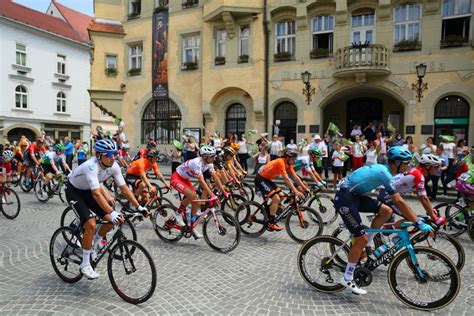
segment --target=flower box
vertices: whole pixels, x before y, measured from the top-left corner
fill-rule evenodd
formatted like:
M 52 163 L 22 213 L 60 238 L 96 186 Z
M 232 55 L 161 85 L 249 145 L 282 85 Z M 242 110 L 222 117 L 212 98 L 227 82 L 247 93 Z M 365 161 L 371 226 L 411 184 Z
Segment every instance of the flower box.
M 416 39 L 414 40 L 402 40 L 395 44 L 393 48 L 393 52 L 407 51 L 420 50 L 422 46 L 420 41 Z
M 199 2 L 198 0 L 187 0 L 182 2 L 182 7 L 185 8 L 190 8 L 198 6 Z
M 222 56 L 218 56 L 216 57 L 215 58 L 215 65 L 225 65 L 226 61 L 226 58 Z
M 313 59 L 320 58 L 324 58 L 329 56 L 329 50 L 326 48 L 316 48 L 310 51 L 310 58 Z
M 115 68 L 106 68 L 105 71 L 106 75 L 111 76 L 116 76 L 117 74 L 117 69 Z
M 129 70 L 128 73 L 129 76 L 136 76 L 141 74 L 141 68 L 133 68 Z
M 242 55 L 238 57 L 238 63 L 248 63 L 249 59 L 249 55 Z
M 196 62 L 185 62 L 184 64 L 183 62 L 183 66 L 182 64 L 181 70 L 187 71 L 188 70 L 194 70 L 198 69 L 198 63 Z
M 131 19 L 135 19 L 140 17 L 140 13 L 138 12 L 133 12 L 128 14 L 128 18 L 129 20 Z
M 289 61 L 292 60 L 293 55 L 289 52 L 279 52 L 274 54 L 274 61 L 277 62 Z
M 463 46 L 467 41 L 463 36 L 459 35 L 449 35 L 440 41 L 440 48 L 457 47 Z

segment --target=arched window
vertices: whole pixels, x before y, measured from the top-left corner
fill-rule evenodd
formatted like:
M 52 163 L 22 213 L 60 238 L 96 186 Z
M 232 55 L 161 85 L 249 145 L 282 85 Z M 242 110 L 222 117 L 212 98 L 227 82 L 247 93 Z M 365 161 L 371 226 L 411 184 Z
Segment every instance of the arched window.
M 226 118 L 225 129 L 226 135 L 229 133 L 235 133 L 239 136 L 245 132 L 246 118 L 246 111 L 244 106 L 240 104 L 232 104 L 228 109 L 226 113 Z
M 142 133 L 141 142 L 144 143 L 150 138 L 154 138 L 158 144 L 171 144 L 174 139 L 180 140 L 180 126 L 182 117 L 179 109 L 175 102 L 170 99 L 166 99 L 164 100 L 154 100 L 149 103 L 146 108 L 142 118 Z
M 57 112 L 65 113 L 66 111 L 66 96 L 64 92 L 61 91 L 57 93 Z
M 15 92 L 15 100 L 16 108 L 26 109 L 28 106 L 28 96 L 26 87 L 20 85 L 16 87 Z
M 297 107 L 293 103 L 289 102 L 283 102 L 276 107 L 274 111 L 274 122 L 275 124 L 273 134 L 278 134 L 282 137 L 284 137 L 285 144 L 289 143 L 290 139 L 294 139 L 296 143 L 297 114 Z
M 443 98 L 436 104 L 435 111 L 435 118 L 452 118 L 469 117 L 469 105 L 467 101 L 463 98 L 458 96 L 451 95 Z
M 469 134 L 469 117 L 470 105 L 464 98 L 454 95 L 450 95 L 439 100 L 435 107 L 435 117 L 434 121 L 435 125 L 435 140 L 439 141 L 439 135 L 455 135 L 459 139 L 467 139 Z

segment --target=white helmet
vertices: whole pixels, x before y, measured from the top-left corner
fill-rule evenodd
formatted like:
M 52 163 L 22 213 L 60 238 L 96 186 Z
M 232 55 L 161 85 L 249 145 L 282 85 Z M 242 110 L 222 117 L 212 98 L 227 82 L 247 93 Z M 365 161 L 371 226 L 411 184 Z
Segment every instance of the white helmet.
M 212 156 L 216 155 L 216 149 L 214 147 L 210 146 L 203 146 L 202 148 L 201 146 L 200 152 L 201 156 Z
M 422 154 L 421 156 L 417 155 L 415 155 L 415 157 L 419 164 L 425 164 L 437 166 L 441 165 L 441 161 L 439 157 L 437 155 L 433 154 Z
M 8 161 L 14 160 L 13 159 L 14 155 L 12 151 L 8 150 L 7 150 L 3 152 L 3 158 L 4 158 Z

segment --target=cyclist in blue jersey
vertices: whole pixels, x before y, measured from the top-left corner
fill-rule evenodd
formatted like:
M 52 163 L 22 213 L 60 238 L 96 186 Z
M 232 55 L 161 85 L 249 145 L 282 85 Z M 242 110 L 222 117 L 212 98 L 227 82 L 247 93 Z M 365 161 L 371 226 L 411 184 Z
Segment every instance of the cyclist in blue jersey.
M 401 147 L 396 146 L 391 148 L 387 153 L 390 163 L 388 166 L 377 164 L 360 168 L 355 171 L 349 176 L 339 182 L 335 197 L 335 206 L 342 219 L 354 238 L 348 257 L 348 263 L 344 274 L 339 283 L 351 289 L 354 294 L 366 294 L 367 291 L 358 287 L 353 280 L 354 271 L 363 251 L 365 246 L 373 247 L 373 239 L 376 233 L 371 233 L 367 234 L 361 220 L 359 212 L 378 213 L 372 222 L 371 228 L 379 228 L 392 216 L 392 211 L 390 207 L 365 195 L 374 189 L 383 186 L 393 202 L 408 221 L 416 222 L 419 229 L 425 232 L 433 229 L 416 216 L 395 188 L 391 182 L 393 175 L 403 172 L 410 167 L 412 157 L 411 153 L 405 150 Z

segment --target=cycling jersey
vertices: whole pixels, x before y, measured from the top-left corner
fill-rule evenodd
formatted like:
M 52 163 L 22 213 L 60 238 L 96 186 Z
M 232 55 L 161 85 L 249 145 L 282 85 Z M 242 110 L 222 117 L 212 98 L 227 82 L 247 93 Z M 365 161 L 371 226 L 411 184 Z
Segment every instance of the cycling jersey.
M 12 166 L 10 162 L 5 162 L 0 159 L 0 167 L 1 175 L 5 177 L 10 175 L 12 170 Z
M 270 180 L 271 180 L 281 175 L 288 176 L 287 170 L 289 172 L 291 176 L 296 177 L 296 173 L 291 165 L 287 165 L 285 161 L 285 158 L 278 158 L 268 163 L 264 166 L 261 169 L 258 174 L 265 179 Z
M 201 175 L 208 170 L 212 173 L 216 172 L 215 171 L 213 164 L 205 164 L 205 163 L 202 157 L 196 157 L 196 158 L 189 160 L 177 167 L 176 172 L 180 177 L 184 179 L 188 179 L 195 178 Z
M 419 196 L 427 195 L 425 188 L 425 179 L 421 167 L 417 167 L 409 170 L 403 173 L 397 175 L 392 178 L 391 183 L 398 193 L 404 194 L 414 190 L 417 194 Z
M 393 178 L 388 169 L 387 166 L 379 164 L 373 164 L 375 165 L 365 166 L 360 168 L 355 171 L 349 176 L 344 179 L 339 183 L 339 187 L 346 189 L 353 194 L 357 195 L 361 195 L 367 193 L 382 185 L 391 196 L 397 192 L 394 186 L 391 182 L 392 178 Z
M 293 166 L 293 170 L 296 172 L 302 169 L 306 171 L 307 172 L 316 172 L 314 168 L 314 164 L 310 162 L 310 160 L 309 156 L 301 156 L 297 158 L 294 165 Z
M 54 162 L 55 165 L 59 167 L 59 166 L 62 162 L 62 155 L 57 155 L 56 152 L 52 151 L 49 151 L 44 154 L 41 159 L 41 163 L 45 165 L 51 165 L 51 162 Z
M 88 160 L 73 170 L 68 177 L 70 183 L 76 188 L 80 190 L 92 190 L 100 188 L 100 184 L 113 175 L 113 177 L 117 186 L 121 186 L 125 184 L 125 181 L 121 172 L 119 165 L 115 161 L 111 168 L 101 169 L 99 160 L 95 157 L 93 157 Z
M 151 163 L 150 159 L 145 158 L 141 158 L 131 163 L 129 169 L 128 167 L 127 174 L 134 176 L 139 177 L 143 175 L 146 175 L 146 171 L 149 170 L 153 169 L 153 170 L 157 175 L 159 173 L 159 169 L 156 162 Z
M 39 147 L 34 143 L 32 143 L 27 149 L 26 151 L 27 155 L 31 156 L 34 155 L 40 155 L 41 153 L 45 153 L 46 151 L 44 147 L 44 146 Z

